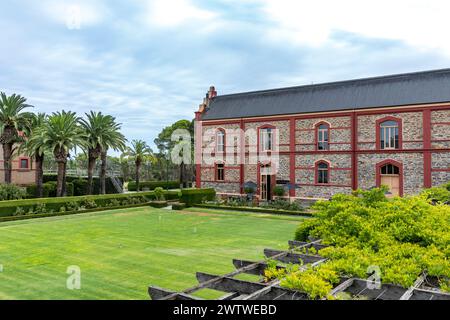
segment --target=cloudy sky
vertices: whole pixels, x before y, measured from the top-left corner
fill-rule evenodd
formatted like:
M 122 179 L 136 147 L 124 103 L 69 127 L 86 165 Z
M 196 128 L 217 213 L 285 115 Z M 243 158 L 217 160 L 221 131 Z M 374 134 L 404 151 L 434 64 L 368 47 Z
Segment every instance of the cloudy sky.
M 127 139 L 144 139 L 151 144 L 162 127 L 182 118 L 191 119 L 209 86 L 214 84 L 220 94 L 397 73 L 450 67 L 450 43 L 448 36 L 450 21 L 447 16 L 450 8 L 449 1 L 384 0 L 372 1 L 348 0 L 333 1 L 273 0 L 222 0 L 208 1 L 186 0 L 39 0 L 2 0 L 0 4 L 2 39 L 0 43 L 0 92 L 23 94 L 36 110 L 49 113 L 62 109 L 77 111 L 80 115 L 92 109 L 115 115 L 122 124 Z

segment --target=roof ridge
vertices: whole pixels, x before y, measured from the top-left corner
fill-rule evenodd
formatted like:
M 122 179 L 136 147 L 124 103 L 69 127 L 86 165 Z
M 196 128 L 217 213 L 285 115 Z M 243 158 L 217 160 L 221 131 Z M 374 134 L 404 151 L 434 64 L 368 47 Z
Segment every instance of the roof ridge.
M 327 82 L 315 84 L 304 85 L 285 87 L 270 89 L 252 91 L 236 93 L 222 95 L 218 95 L 214 100 L 222 98 L 245 96 L 246 95 L 251 95 L 289 91 L 297 89 L 304 89 L 325 87 L 332 86 L 355 83 L 360 83 L 376 81 L 381 80 L 391 80 L 404 78 L 408 78 L 412 76 L 428 75 L 433 74 L 446 73 L 450 73 L 450 68 L 444 68 L 442 69 L 437 69 L 404 73 L 387 75 L 353 79 Z

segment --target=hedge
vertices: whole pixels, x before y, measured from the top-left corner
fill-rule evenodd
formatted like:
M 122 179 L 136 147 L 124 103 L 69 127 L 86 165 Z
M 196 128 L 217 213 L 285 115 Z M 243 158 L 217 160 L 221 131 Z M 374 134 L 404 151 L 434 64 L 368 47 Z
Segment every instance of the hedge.
M 57 182 L 55 181 L 50 181 L 43 184 L 43 197 L 46 198 L 52 197 L 56 197 L 57 189 Z M 26 190 L 27 198 L 35 198 L 36 196 L 37 188 L 37 184 L 33 184 L 28 186 L 27 185 Z M 73 196 L 75 195 L 74 190 L 74 183 L 70 182 L 66 182 L 66 192 L 67 196 Z
M 228 206 L 208 204 L 197 204 L 194 206 L 201 208 L 210 209 L 229 210 L 233 211 L 252 212 L 258 213 L 277 214 L 289 215 L 306 216 L 311 216 L 313 215 L 309 212 L 301 211 L 295 211 L 278 209 L 264 208 L 253 207 L 233 206 Z
M 0 217 L 12 216 L 16 213 L 17 208 L 21 208 L 24 212 L 29 212 L 30 210 L 34 210 L 39 206 L 45 205 L 46 210 L 50 211 L 59 212 L 61 208 L 75 203 L 81 205 L 87 201 L 91 201 L 95 202 L 95 205 L 99 207 L 105 207 L 109 209 L 107 206 L 114 200 L 120 201 L 126 199 L 144 197 L 149 201 L 154 199 L 154 192 L 143 192 L 141 193 L 131 194 L 97 195 L 74 197 L 46 198 L 3 201 L 0 202 Z M 163 194 L 167 200 L 171 200 L 178 199 L 178 192 L 174 191 L 167 191 Z
M 79 196 L 86 195 L 87 191 L 87 177 L 73 176 L 66 176 L 66 182 L 70 183 L 74 183 L 74 196 Z M 106 194 L 117 194 L 118 192 L 112 182 L 110 178 L 107 177 L 105 181 Z M 100 181 L 99 177 L 93 177 L 93 194 L 100 194 Z M 45 174 L 43 178 L 44 183 L 49 182 L 57 182 L 57 175 L 53 174 Z M 123 186 L 123 179 L 120 177 L 118 178 Z
M 185 203 L 187 206 L 191 206 L 197 204 L 199 204 L 205 201 L 210 201 L 215 200 L 216 194 L 215 190 L 211 188 L 212 189 L 183 189 L 181 192 L 181 202 Z
M 26 220 L 38 218 L 55 217 L 60 216 L 64 216 L 78 214 L 97 212 L 112 210 L 132 208 L 142 207 L 148 205 L 148 203 L 140 203 L 142 204 L 137 204 L 121 206 L 111 207 L 98 207 L 100 208 L 82 210 L 63 212 L 50 213 L 36 214 L 32 214 L 16 216 L 12 216 L 0 217 L 0 222 L 6 222 L 22 220 Z
M 147 189 L 151 191 L 159 187 L 163 188 L 164 189 L 176 189 L 180 188 L 180 184 L 179 181 L 144 181 L 140 182 L 140 190 Z M 128 184 L 128 191 L 137 191 L 137 186 L 135 181 L 130 181 Z

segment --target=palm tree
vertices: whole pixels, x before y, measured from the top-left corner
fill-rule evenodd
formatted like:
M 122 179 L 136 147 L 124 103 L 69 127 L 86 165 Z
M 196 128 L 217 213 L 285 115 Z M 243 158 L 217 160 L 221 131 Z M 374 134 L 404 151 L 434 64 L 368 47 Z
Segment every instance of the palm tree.
M 124 155 L 134 160 L 135 164 L 136 176 L 136 183 L 137 191 L 140 191 L 140 185 L 139 187 L 140 179 L 140 170 L 142 162 L 149 160 L 153 161 L 154 159 L 153 152 L 146 142 L 142 140 L 133 140 L 130 147 L 128 147 Z
M 126 146 L 126 139 L 124 135 L 120 132 L 121 124 L 116 122 L 114 117 L 109 116 L 109 124 L 107 127 L 107 132 L 104 137 L 102 145 L 101 158 L 100 181 L 101 190 L 100 193 L 105 195 L 106 191 L 106 177 L 107 157 L 107 153 L 110 148 L 116 151 L 121 151 L 125 150 Z
M 27 99 L 19 95 L 14 94 L 8 97 L 4 92 L 0 92 L 0 128 L 1 132 L 0 139 L 3 148 L 4 166 L 5 174 L 4 181 L 7 185 L 11 183 L 12 171 L 12 157 L 15 151 L 14 144 L 23 141 L 18 132 L 26 129 L 29 125 L 30 119 L 32 114 L 28 112 L 23 112 L 23 110 L 31 106 L 25 103 Z
M 109 115 L 105 115 L 100 112 L 91 111 L 89 114 L 86 114 L 87 119 L 81 119 L 80 123 L 85 133 L 87 140 L 86 145 L 88 160 L 88 186 L 87 193 L 92 195 L 93 189 L 93 174 L 97 159 L 104 153 L 107 148 L 107 144 L 112 139 L 116 138 L 116 132 L 121 128 L 114 122 L 115 118 Z M 125 138 L 120 134 L 121 137 Z
M 26 139 L 19 149 L 21 152 L 22 150 L 31 157 L 35 159 L 36 165 L 36 173 L 35 177 L 36 189 L 36 197 L 41 198 L 43 195 L 43 171 L 44 155 L 46 150 L 45 145 L 44 137 L 42 134 L 42 130 L 38 130 L 44 125 L 48 117 L 43 113 L 39 113 L 32 116 L 30 124 L 25 133 Z
M 51 150 L 57 163 L 57 196 L 60 197 L 64 195 L 65 191 L 66 169 L 66 165 L 70 150 L 74 149 L 77 145 L 84 146 L 87 139 L 84 132 L 78 125 L 79 119 L 74 112 L 67 112 L 63 110 L 62 112 L 54 112 L 43 125 L 43 126 L 37 129 L 37 135 L 40 135 L 43 142 L 43 146 L 49 150 Z

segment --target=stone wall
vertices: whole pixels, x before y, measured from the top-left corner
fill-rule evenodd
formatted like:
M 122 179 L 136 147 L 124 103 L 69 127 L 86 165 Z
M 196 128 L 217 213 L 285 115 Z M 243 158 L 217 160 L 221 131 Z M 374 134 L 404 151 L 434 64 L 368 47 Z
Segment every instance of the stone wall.
M 391 159 L 403 164 L 403 189 L 405 194 L 416 194 L 420 192 L 424 185 L 423 176 L 423 157 L 422 153 L 400 153 L 398 154 L 360 154 L 358 157 L 358 187 L 362 189 L 369 189 L 376 186 L 376 165 L 384 160 Z
M 388 113 L 372 115 L 360 115 L 357 117 L 358 127 L 358 150 L 372 150 L 376 149 L 376 140 L 377 142 L 376 131 L 377 126 L 376 124 L 377 120 L 390 116 L 401 119 L 402 121 L 402 138 L 404 141 L 417 142 L 422 142 L 423 138 L 423 119 L 422 112 L 408 112 L 404 113 Z

